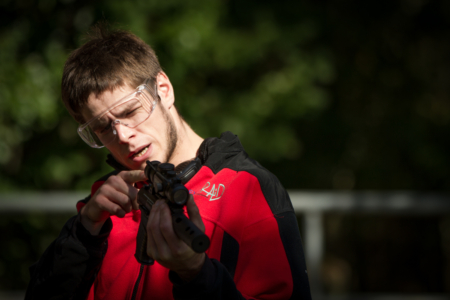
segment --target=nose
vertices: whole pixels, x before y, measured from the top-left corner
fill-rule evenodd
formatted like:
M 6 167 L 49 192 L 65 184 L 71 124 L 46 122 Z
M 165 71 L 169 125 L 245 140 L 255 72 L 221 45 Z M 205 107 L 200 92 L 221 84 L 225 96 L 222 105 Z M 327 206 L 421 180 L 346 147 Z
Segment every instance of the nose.
M 125 123 L 119 120 L 116 120 L 111 123 L 114 135 L 116 135 L 120 143 L 121 142 L 127 142 L 129 138 L 133 136 L 133 134 L 132 130 L 127 123 Z M 124 125 L 122 126 L 117 126 L 119 125 Z

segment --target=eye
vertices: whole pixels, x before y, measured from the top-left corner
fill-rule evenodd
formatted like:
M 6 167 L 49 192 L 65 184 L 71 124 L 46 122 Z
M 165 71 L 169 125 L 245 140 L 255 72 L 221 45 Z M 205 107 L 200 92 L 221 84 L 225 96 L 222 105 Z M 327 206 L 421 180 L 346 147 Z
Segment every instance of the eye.
M 133 118 L 137 113 L 138 115 L 141 111 L 142 105 L 139 100 L 135 99 L 131 99 L 131 100 L 121 104 L 110 110 L 110 113 L 117 119 L 128 119 Z
M 95 134 L 99 135 L 103 135 L 107 133 L 111 128 L 111 123 L 105 123 L 103 124 L 96 124 L 96 126 L 92 128 L 92 130 Z
M 104 127 L 100 130 L 99 134 L 104 134 L 108 132 L 111 128 L 111 124 L 109 122 L 108 125 Z
M 125 108 L 121 115 L 122 118 L 130 118 L 139 113 L 142 107 L 140 103 L 138 102 L 134 102 L 136 103 L 130 103 L 128 107 Z
M 128 111 L 126 115 L 128 116 L 132 116 L 133 114 L 137 113 L 140 108 L 141 107 L 136 107 Z

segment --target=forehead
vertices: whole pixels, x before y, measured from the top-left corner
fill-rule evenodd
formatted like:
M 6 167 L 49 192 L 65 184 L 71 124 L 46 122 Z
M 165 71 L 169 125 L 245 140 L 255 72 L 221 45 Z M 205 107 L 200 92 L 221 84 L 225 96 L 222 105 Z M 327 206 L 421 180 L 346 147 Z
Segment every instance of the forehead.
M 115 103 L 119 100 L 127 96 L 132 93 L 135 89 L 130 87 L 129 85 L 125 85 L 110 91 L 112 90 L 108 90 L 98 95 L 93 94 L 95 93 L 91 93 L 86 104 L 82 110 L 82 114 L 85 121 L 86 122 L 97 116 L 103 112 L 108 109 Z

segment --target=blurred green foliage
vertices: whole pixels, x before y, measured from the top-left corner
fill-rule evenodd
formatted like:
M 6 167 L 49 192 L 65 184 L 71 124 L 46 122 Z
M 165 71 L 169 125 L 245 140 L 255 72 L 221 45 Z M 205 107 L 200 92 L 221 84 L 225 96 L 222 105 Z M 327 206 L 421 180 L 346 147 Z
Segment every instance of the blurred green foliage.
M 15 1 L 1 0 L 0 10 L 0 190 L 16 190 L 25 182 L 30 189 L 87 189 L 92 181 L 111 169 L 104 164 L 105 151 L 86 148 L 76 134 L 76 125 L 61 104 L 59 87 L 63 64 L 69 52 L 81 45 L 87 29 L 100 20 L 107 20 L 114 27 L 130 30 L 154 47 L 175 88 L 177 107 L 188 122 L 202 137 L 217 136 L 223 131 L 230 130 L 238 134 L 250 155 L 274 172 L 288 188 L 317 189 L 418 189 L 448 190 L 450 183 L 447 169 L 449 144 L 446 137 L 450 121 L 449 87 L 449 6 L 447 1 L 301 1 L 214 1 L 117 1 L 27 0 Z
M 249 152 L 257 159 L 276 162 L 282 159 L 298 159 L 301 153 L 301 144 L 291 123 L 309 114 L 319 114 L 329 103 L 329 94 L 319 84 L 330 83 L 334 75 L 328 52 L 322 46 L 306 49 L 305 45 L 317 36 L 317 21 L 308 16 L 306 9 L 300 22 L 294 14 L 285 19 L 282 14 L 291 14 L 287 5 L 274 11 L 272 5 L 264 4 L 254 6 L 247 2 L 201 1 L 166 1 L 162 3 L 139 1 L 132 3 L 120 1 L 101 1 L 94 4 L 68 1 L 43 1 L 26 3 L 7 1 L 2 3 L 5 14 L 11 15 L 1 28 L 0 37 L 3 45 L 1 57 L 0 152 L 0 190 L 17 189 L 25 181 L 30 189 L 86 189 L 90 183 L 108 170 L 103 164 L 105 152 L 86 148 L 76 135 L 76 125 L 65 111 L 60 101 L 59 86 L 63 64 L 68 52 L 81 44 L 83 35 L 90 26 L 100 19 L 111 21 L 112 25 L 134 32 L 154 47 L 175 88 L 178 109 L 189 123 L 202 137 L 216 136 L 228 129 L 239 135 Z

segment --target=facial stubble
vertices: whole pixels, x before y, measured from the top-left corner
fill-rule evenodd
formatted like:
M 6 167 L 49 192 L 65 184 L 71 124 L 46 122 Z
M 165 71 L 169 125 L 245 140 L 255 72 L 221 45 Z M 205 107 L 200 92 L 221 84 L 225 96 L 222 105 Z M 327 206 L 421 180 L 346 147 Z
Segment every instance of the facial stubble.
M 177 145 L 178 137 L 176 127 L 173 120 L 169 114 L 165 109 L 164 107 L 161 107 L 162 113 L 165 121 L 167 125 L 167 130 L 166 134 L 167 142 L 166 157 L 165 162 L 169 162 L 171 160 L 174 153 Z

